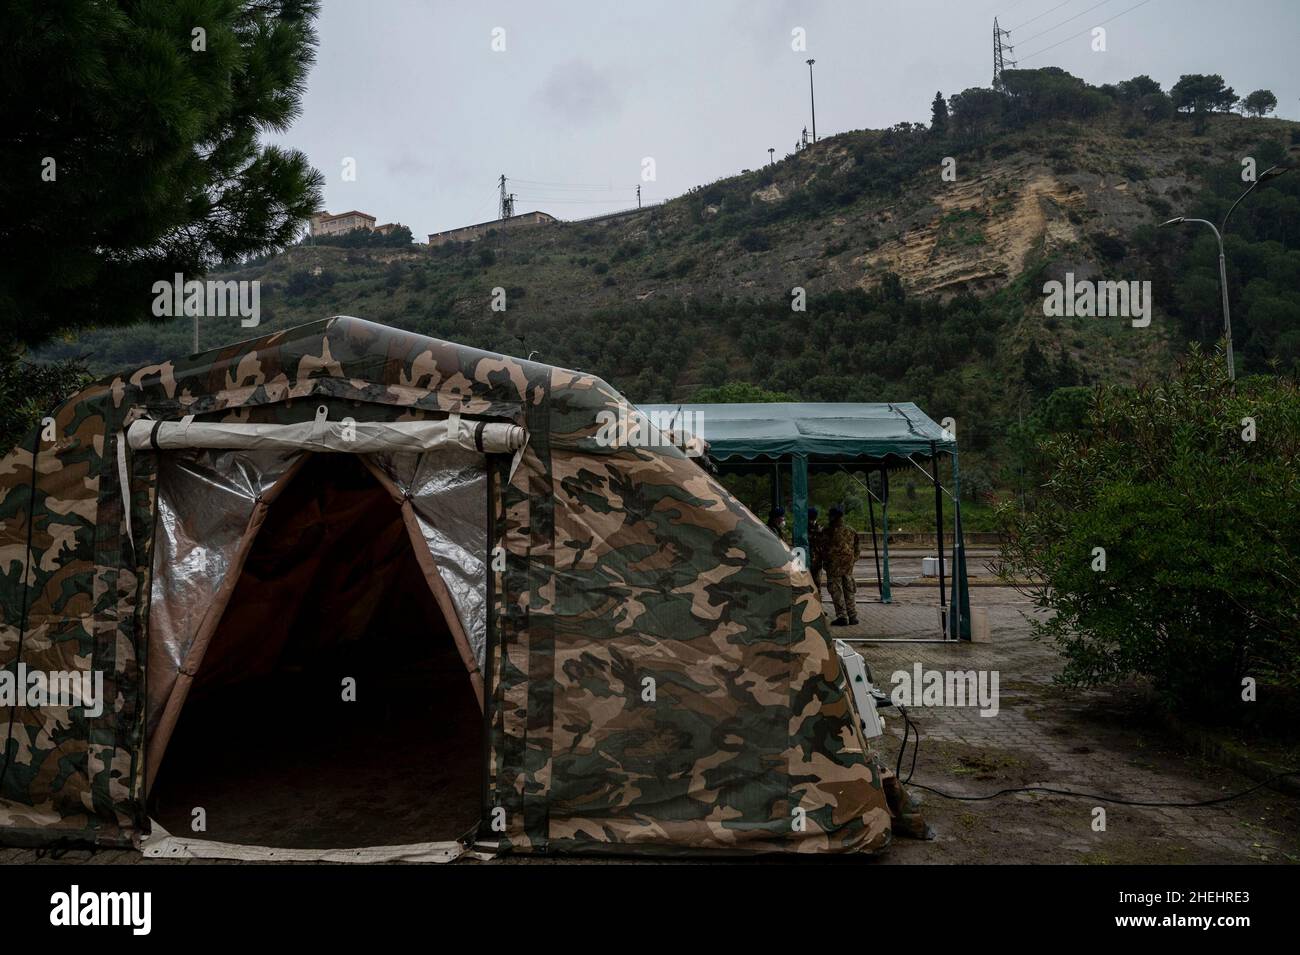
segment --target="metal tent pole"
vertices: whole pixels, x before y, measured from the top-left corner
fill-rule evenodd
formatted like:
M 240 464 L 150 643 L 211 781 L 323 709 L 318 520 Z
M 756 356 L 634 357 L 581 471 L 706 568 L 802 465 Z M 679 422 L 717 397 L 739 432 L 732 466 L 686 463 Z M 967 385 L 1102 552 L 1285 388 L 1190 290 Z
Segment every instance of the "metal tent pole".
M 889 478 L 887 468 L 883 462 L 881 467 L 882 489 L 881 501 L 882 505 L 882 530 L 883 568 L 881 597 L 884 604 L 892 603 L 892 590 L 890 578 L 888 532 Z
M 953 470 L 953 496 L 955 504 L 954 524 L 953 573 L 952 600 L 950 612 L 951 623 L 950 629 L 955 639 L 971 640 L 969 591 L 961 513 L 959 463 L 957 450 L 951 451 Z
M 874 510 L 874 495 L 867 483 L 869 511 L 875 569 L 877 577 L 878 595 L 884 601 L 883 579 L 881 573 L 880 553 L 877 539 L 876 524 Z M 870 477 L 868 472 L 868 482 Z
M 804 568 L 811 566 L 809 551 L 807 510 L 808 506 L 808 463 L 805 455 L 793 455 L 791 463 L 791 476 L 792 506 L 794 510 L 792 526 L 792 540 L 795 548 L 802 548 Z
M 932 440 L 931 444 L 932 464 L 932 474 L 934 490 L 936 513 L 936 532 L 937 550 L 939 563 L 938 568 L 940 599 L 938 605 L 942 608 L 946 606 L 945 575 L 944 569 L 943 520 L 942 489 L 938 475 L 937 452 L 937 445 Z

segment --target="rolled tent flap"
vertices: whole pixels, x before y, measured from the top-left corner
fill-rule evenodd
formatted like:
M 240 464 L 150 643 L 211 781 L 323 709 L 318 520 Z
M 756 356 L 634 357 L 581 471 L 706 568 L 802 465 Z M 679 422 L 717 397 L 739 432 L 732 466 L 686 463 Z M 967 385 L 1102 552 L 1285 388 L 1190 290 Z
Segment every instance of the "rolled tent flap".
M 391 452 L 419 452 L 456 447 L 482 453 L 512 453 L 522 448 L 526 440 L 526 429 L 514 424 L 464 419 L 455 414 L 441 420 L 383 422 L 327 420 L 321 408 L 313 422 L 285 424 L 196 421 L 188 418 L 177 421 L 136 420 L 127 430 L 128 444 L 135 450 L 174 450 L 192 448 L 244 450 L 267 449 L 360 453 Z

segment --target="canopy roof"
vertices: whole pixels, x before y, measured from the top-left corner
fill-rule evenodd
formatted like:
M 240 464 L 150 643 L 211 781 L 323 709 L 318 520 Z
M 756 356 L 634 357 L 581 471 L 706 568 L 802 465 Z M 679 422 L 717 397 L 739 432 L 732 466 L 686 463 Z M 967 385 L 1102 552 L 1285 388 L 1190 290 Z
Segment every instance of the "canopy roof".
M 684 427 L 709 443 L 709 456 L 720 461 L 731 459 L 780 459 L 800 455 L 812 460 L 883 460 L 890 456 L 902 458 L 914 454 L 930 455 L 932 450 L 956 452 L 956 436 L 945 431 L 911 402 L 902 403 L 752 403 L 640 405 L 640 410 L 652 416 L 655 423 L 672 422 L 671 428 Z

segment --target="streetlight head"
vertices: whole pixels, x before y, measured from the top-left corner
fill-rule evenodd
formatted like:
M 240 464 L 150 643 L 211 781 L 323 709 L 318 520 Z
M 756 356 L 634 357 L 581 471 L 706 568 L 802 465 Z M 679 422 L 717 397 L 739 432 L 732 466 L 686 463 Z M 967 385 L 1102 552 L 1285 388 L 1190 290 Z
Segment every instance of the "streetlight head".
M 1161 224 L 1161 228 L 1178 225 L 1185 221 L 1185 217 L 1180 216 L 1169 220 Z
M 1271 167 L 1260 174 L 1259 179 L 1262 181 L 1278 177 L 1290 171 L 1293 167 L 1284 163 L 1280 163 Z
M 806 60 L 806 63 L 811 66 L 815 63 L 815 59 L 811 59 Z

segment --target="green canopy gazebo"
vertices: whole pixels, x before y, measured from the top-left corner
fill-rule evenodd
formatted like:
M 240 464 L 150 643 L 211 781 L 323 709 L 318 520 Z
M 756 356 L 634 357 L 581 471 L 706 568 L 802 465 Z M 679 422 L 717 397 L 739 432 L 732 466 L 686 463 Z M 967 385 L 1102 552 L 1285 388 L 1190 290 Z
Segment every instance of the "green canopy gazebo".
M 891 603 L 888 539 L 889 471 L 913 466 L 925 473 L 935 490 L 936 541 L 939 554 L 940 606 L 946 607 L 945 639 L 970 639 L 970 607 L 961 516 L 958 450 L 955 435 L 939 426 L 912 403 L 731 403 L 639 405 L 658 428 L 676 433 L 686 432 L 707 443 L 707 454 L 721 473 L 771 473 L 774 504 L 780 501 L 781 472 L 787 469 L 793 506 L 793 544 L 807 553 L 808 474 L 833 471 L 867 470 L 868 498 L 881 601 Z M 950 564 L 944 554 L 944 493 L 952 499 L 953 541 Z M 951 491 L 941 484 L 938 459 L 945 454 L 951 459 Z M 881 545 L 876 544 L 875 505 L 881 510 Z M 951 590 L 946 590 L 945 565 L 952 569 Z M 878 474 L 879 491 L 870 486 L 872 474 Z

